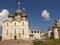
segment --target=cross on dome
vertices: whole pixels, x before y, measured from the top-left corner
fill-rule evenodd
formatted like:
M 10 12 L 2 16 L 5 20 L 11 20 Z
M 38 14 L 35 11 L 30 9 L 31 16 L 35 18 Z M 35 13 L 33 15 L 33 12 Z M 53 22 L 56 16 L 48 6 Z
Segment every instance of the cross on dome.
M 20 10 L 20 0 L 18 3 L 18 7 Z
M 23 11 L 25 11 L 25 8 L 23 8 Z
M 22 10 L 20 8 L 20 1 L 18 1 L 18 9 L 16 10 L 16 14 L 18 14 L 22 13 Z

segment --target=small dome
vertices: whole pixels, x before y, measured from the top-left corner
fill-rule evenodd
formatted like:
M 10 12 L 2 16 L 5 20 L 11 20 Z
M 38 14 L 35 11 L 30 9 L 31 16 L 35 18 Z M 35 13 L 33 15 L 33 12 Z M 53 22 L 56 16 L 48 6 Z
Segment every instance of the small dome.
M 49 25 L 48 30 L 49 32 L 51 29 Z
M 14 18 L 14 14 L 10 13 L 8 16 L 10 19 L 10 17 Z
M 25 8 L 23 8 L 22 17 L 27 17 L 27 15 L 25 11 Z
M 24 11 L 24 14 L 23 12 L 21 16 L 23 17 L 27 17 L 27 15 Z
M 15 13 L 19 13 L 19 14 L 23 12 L 21 11 L 23 10 L 17 9 Z

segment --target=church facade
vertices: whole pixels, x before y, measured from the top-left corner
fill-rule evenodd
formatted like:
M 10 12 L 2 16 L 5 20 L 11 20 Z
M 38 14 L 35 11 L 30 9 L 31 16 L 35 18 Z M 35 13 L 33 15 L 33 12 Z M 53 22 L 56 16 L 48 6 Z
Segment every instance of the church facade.
M 4 21 L 3 22 L 2 28 L 3 26 L 2 35 L 2 40 L 7 40 L 16 39 L 29 40 L 29 22 L 27 18 L 27 15 L 25 11 L 25 9 L 24 7 L 22 11 L 20 8 L 20 2 L 18 2 L 19 7 L 18 8 L 13 15 L 13 13 L 10 13 L 8 16 L 9 19 Z

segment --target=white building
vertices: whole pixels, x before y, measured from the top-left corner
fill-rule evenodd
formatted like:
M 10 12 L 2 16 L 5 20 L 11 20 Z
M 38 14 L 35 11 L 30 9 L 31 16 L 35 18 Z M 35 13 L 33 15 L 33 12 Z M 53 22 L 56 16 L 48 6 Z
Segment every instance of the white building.
M 43 30 L 41 33 L 40 31 L 41 40 L 43 40 L 47 39 L 46 34 Z
M 48 38 L 52 38 L 51 37 L 52 30 L 49 25 L 48 32 Z
M 27 18 L 27 15 L 25 11 L 25 8 L 23 8 L 23 12 L 20 8 L 20 2 L 18 2 L 19 7 L 18 8 L 15 13 L 16 14 L 10 13 L 8 16 L 9 19 L 4 21 L 2 27 L 3 27 L 2 34 L 2 40 L 7 40 L 16 39 L 29 40 L 29 22 Z M 15 16 L 14 17 L 14 15 L 15 15 Z
M 40 31 L 37 29 L 31 29 L 30 32 L 30 40 L 40 40 L 41 39 L 40 35 Z
M 48 38 L 60 39 L 60 20 L 56 19 L 54 23 L 53 24 L 52 28 L 50 29 L 48 29 Z
M 59 39 L 60 37 L 60 24 L 59 20 L 55 20 L 53 27 L 54 38 L 57 39 Z

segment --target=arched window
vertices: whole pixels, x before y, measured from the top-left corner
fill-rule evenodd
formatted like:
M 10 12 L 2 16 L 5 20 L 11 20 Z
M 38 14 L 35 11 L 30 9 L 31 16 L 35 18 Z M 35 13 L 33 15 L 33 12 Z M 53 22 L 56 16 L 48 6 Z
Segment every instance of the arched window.
M 7 36 L 8 34 L 8 28 L 7 30 Z
M 24 22 L 22 22 L 22 25 L 24 25 Z
M 33 32 L 36 33 L 36 31 Z
M 8 27 L 8 22 L 7 25 Z
M 33 31 L 30 32 L 33 33 Z
M 16 27 L 16 22 L 14 24 Z
M 39 31 L 36 32 L 39 33 Z
M 24 34 L 24 28 L 23 30 L 23 36 Z

